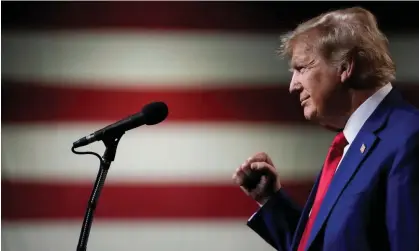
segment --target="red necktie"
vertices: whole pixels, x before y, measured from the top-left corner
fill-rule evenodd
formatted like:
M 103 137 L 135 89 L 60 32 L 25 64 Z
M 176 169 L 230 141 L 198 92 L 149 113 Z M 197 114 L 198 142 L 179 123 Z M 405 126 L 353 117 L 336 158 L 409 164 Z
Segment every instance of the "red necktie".
M 323 199 L 327 191 L 329 185 L 332 179 L 338 165 L 343 155 L 344 148 L 348 143 L 342 131 L 336 135 L 330 147 L 324 164 L 317 191 L 314 203 L 313 204 L 311 212 L 300 242 L 298 247 L 298 251 L 302 251 L 304 250 L 308 240 L 313 224 L 321 205 Z

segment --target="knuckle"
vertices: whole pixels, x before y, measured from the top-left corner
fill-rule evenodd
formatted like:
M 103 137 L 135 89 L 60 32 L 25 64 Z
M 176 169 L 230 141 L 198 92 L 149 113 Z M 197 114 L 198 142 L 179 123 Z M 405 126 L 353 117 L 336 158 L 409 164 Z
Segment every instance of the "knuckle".
M 241 185 L 242 181 L 242 180 L 238 175 L 234 180 L 235 183 L 239 185 Z
M 259 169 L 267 167 L 267 163 L 263 162 L 256 162 L 252 163 L 252 168 L 257 169 Z
M 259 162 L 254 162 L 256 163 L 252 163 L 252 168 L 255 169 L 259 168 Z
M 268 157 L 268 154 L 265 152 L 260 152 L 255 155 L 258 156 L 260 158 L 264 158 Z

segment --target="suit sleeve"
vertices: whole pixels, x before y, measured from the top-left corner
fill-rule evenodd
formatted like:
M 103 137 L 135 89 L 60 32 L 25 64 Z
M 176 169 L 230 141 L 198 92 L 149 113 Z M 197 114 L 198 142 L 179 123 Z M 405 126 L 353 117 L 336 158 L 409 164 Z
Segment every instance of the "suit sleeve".
M 271 199 L 266 202 L 248 221 L 247 225 L 273 247 L 279 251 L 286 251 L 290 249 L 292 243 L 292 239 L 301 214 L 301 209 L 294 203 L 281 188 L 277 193 L 273 195 Z
M 415 251 L 419 250 L 419 132 L 413 137 L 411 137 L 407 144 L 398 151 L 388 177 L 387 189 L 386 212 L 386 223 L 388 231 L 390 246 L 392 251 L 409 250 Z

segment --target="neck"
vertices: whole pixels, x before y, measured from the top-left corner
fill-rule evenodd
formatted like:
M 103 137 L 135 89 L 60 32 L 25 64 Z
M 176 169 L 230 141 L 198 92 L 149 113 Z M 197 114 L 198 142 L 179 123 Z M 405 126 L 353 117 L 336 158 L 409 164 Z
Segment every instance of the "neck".
M 345 126 L 350 117 L 363 103 L 384 85 L 376 85 L 375 87 L 367 89 L 349 89 L 346 93 L 346 100 L 348 100 L 347 105 L 339 112 L 340 116 L 336 116 L 328 121 L 327 125 L 323 125 L 329 130 L 336 131 L 342 130 Z

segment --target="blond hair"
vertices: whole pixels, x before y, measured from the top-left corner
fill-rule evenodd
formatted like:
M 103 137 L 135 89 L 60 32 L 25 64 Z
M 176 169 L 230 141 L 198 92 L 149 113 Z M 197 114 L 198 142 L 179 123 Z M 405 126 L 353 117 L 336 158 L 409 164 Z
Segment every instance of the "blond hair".
M 389 53 L 389 44 L 385 35 L 379 30 L 375 16 L 367 10 L 359 7 L 350 8 L 337 10 L 325 13 L 307 21 L 299 25 L 294 31 L 284 34 L 281 38 L 281 44 L 278 51 L 281 56 L 292 57 L 293 49 L 297 42 L 304 42 L 310 49 L 319 54 L 327 61 L 335 66 L 339 66 L 346 61 L 352 58 L 355 62 L 353 76 L 355 81 L 359 83 L 385 84 L 394 80 L 396 72 L 395 65 Z

